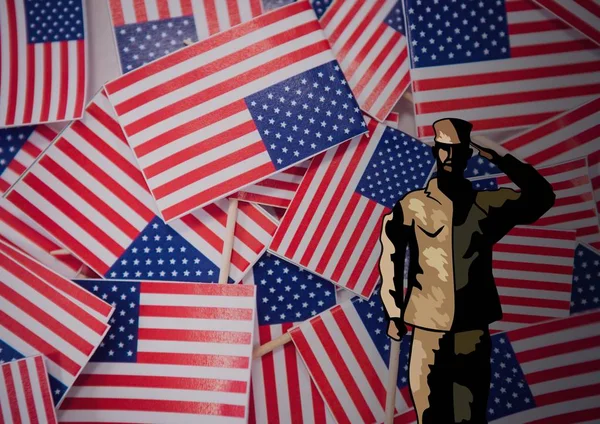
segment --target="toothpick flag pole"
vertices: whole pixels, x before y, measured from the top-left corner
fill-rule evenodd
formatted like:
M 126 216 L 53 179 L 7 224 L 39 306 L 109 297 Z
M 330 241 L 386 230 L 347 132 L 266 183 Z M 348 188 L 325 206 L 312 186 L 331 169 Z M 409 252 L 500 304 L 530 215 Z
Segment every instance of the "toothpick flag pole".
M 222 255 L 222 261 L 220 269 L 219 280 L 218 279 L 219 284 L 226 284 L 229 278 L 231 261 L 231 255 L 233 248 L 235 227 L 238 209 L 238 199 L 229 199 L 229 205 L 227 214 L 226 233 L 224 239 Z
M 396 391 L 399 368 L 400 352 L 400 341 L 391 340 L 391 346 L 390 353 L 388 378 L 385 412 L 386 416 L 385 420 L 385 424 L 392 424 L 394 420 Z
M 54 256 L 58 256 L 65 255 L 69 254 L 69 251 L 66 249 L 58 249 L 56 250 L 50 251 L 50 254 Z
M 291 336 L 288 331 L 277 338 L 254 349 L 253 354 L 253 358 L 255 359 L 259 358 L 268 353 L 276 349 L 277 348 L 282 346 L 291 341 Z

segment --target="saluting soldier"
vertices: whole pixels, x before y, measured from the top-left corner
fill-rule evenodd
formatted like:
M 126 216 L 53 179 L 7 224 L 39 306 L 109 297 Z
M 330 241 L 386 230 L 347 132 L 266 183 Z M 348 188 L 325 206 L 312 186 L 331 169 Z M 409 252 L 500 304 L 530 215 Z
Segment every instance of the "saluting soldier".
M 449 118 L 436 121 L 433 125 L 435 132 L 433 151 L 437 164 L 437 177 L 430 180 L 425 189 L 410 192 L 397 202 L 390 214 L 384 216 L 381 236 L 382 250 L 380 269 L 382 280 L 381 297 L 388 320 L 388 336 L 399 341 L 407 332 L 405 324 L 413 326 L 412 346 L 410 355 L 409 382 L 414 405 L 420 424 L 471 423 L 486 423 L 486 410 L 491 378 L 489 324 L 502 318 L 502 311 L 492 272 L 492 250 L 494 245 L 516 225 L 532 224 L 553 206 L 555 198 L 551 185 L 530 165 L 520 161 L 510 154 L 503 155 L 490 148 L 479 146 L 470 140 L 471 124 L 464 120 Z M 476 147 L 480 155 L 491 161 L 517 185 L 520 191 L 506 188 L 490 191 L 476 191 L 464 176 L 467 163 L 473 152 L 470 146 Z M 408 282 L 406 297 L 402 296 L 406 247 L 409 253 Z

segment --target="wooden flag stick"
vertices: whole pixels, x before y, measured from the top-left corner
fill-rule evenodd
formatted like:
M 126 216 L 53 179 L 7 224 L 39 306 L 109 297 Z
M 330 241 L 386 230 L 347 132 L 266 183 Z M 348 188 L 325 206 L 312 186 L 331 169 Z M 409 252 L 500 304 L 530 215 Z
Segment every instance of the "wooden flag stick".
M 59 249 L 51 251 L 50 250 L 50 254 L 53 256 L 57 256 L 66 255 L 70 253 L 67 249 Z
M 399 369 L 400 355 L 400 341 L 390 340 L 391 344 L 389 364 L 388 379 L 385 412 L 386 416 L 385 420 L 385 424 L 392 424 L 394 420 L 395 410 L 395 402 L 397 387 L 397 382 Z
M 238 199 L 229 199 L 229 205 L 227 215 L 226 232 L 223 245 L 222 260 L 219 276 L 218 284 L 226 284 L 229 278 L 231 261 L 231 254 L 233 249 L 234 237 L 238 208 Z
M 259 358 L 268 353 L 282 346 L 291 341 L 291 336 L 288 331 L 277 338 L 269 342 L 255 348 L 253 352 L 253 358 L 255 359 Z

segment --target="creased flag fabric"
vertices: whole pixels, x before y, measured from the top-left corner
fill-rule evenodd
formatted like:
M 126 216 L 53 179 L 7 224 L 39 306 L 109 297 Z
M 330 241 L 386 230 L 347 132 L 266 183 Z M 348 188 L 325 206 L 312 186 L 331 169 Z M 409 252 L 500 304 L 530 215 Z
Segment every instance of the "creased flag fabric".
M 164 56 L 185 46 L 184 40 L 195 42 L 244 22 L 248 21 L 262 13 L 261 0 L 241 0 L 225 1 L 203 0 L 150 0 L 146 1 L 126 0 L 109 0 L 109 6 L 122 73 L 126 73 L 143 65 Z
M 382 123 L 410 85 L 410 64 L 402 0 L 386 0 L 374 2 L 358 0 L 334 0 L 321 17 L 320 22 L 347 80 L 362 110 Z
M 571 308 L 570 307 L 571 314 L 574 314 L 600 308 L 600 251 L 584 243 L 578 243 L 576 249 L 573 272 L 572 285 Z
M 40 125 L 36 126 L 22 127 L 0 130 L 0 195 L 3 195 L 8 189 L 24 172 L 35 160 L 57 135 L 56 131 L 46 125 Z
M 104 322 L 108 321 L 113 312 L 113 307 L 107 303 L 99 299 L 75 283 L 53 271 L 22 252 L 6 243 L 0 241 L 0 251 L 25 268 L 39 279 L 53 287 L 80 307 Z
M 336 290 L 332 283 L 295 265 L 273 255 L 266 253 L 243 280 L 243 284 L 255 284 L 257 291 L 257 318 L 255 346 L 259 346 L 279 337 L 295 325 L 312 317 L 336 304 Z M 296 351 L 294 344 L 290 342 L 283 347 L 254 360 L 252 366 L 252 387 L 250 417 L 249 422 L 258 424 L 296 422 L 321 424 L 319 423 L 335 423 L 316 387 L 312 382 L 305 366 Z
M 532 225 L 577 230 L 577 240 L 586 242 L 596 247 L 600 246 L 600 230 L 599 221 L 593 199 L 593 195 L 585 157 L 554 165 L 538 167 L 538 170 L 552 185 L 556 198 L 554 205 L 549 211 Z M 503 173 L 481 179 L 472 179 L 473 187 L 478 190 L 495 190 L 502 187 L 517 189 L 516 185 Z
M 385 416 L 386 386 L 387 388 L 390 341 L 387 335 L 387 326 L 381 302 L 375 298 L 369 301 L 355 296 L 352 300 L 344 302 L 299 325 L 290 331 L 292 339 L 310 374 L 338 423 L 369 423 L 382 422 Z M 399 371 L 395 407 L 397 412 L 403 412 L 411 406 L 406 374 Z M 410 351 L 410 337 L 404 337 L 401 343 L 400 370 L 405 369 Z
M 281 171 L 366 131 L 361 113 L 314 14 L 308 2 L 297 2 L 270 12 L 171 54 L 108 83 L 106 87 L 128 141 L 133 149 L 163 218 L 168 222 Z
M 173 280 L 217 282 L 226 228 L 228 201 L 223 199 L 167 225 L 157 215 L 154 202 L 105 95 L 101 90 L 87 108 L 84 118 L 70 125 L 7 195 L 7 199 L 26 216 L 44 229 L 99 275 L 112 278 Z M 276 226 L 267 213 L 252 204 L 244 204 L 239 207 L 231 262 L 230 281 L 237 282 L 266 249 Z
M 430 147 L 402 132 L 370 120 L 368 125 L 369 134 L 356 138 L 314 158 L 276 233 L 269 250 L 331 281 L 364 297 L 370 296 L 379 278 L 378 262 L 380 254 L 379 240 L 382 216 L 389 212 L 399 198 L 409 191 L 422 188 L 429 177 L 434 164 Z
M 0 421 L 7 424 L 12 423 L 24 423 L 55 424 L 57 422 L 44 360 L 41 354 L 0 365 Z
M 591 181 L 592 187 L 594 194 L 594 198 L 596 205 L 596 209 L 600 219 L 600 151 L 596 151 L 588 156 L 587 159 L 589 176 Z
M 51 236 L 47 233 L 36 223 L 24 214 L 9 201 L 0 197 L 0 239 L 18 248 L 58 273 L 68 278 L 74 278 L 82 268 L 82 262 L 71 254 L 61 255 L 52 255 L 51 252 L 62 249 L 62 246 Z
M 598 150 L 600 142 L 600 97 L 583 105 L 552 118 L 523 133 L 502 142 L 502 146 L 518 157 L 535 166 L 564 162 L 586 156 Z
M 86 60 L 84 2 L 80 0 L 58 3 L 30 0 L 1 0 L 0 5 L 0 26 L 2 30 L 0 41 L 0 127 L 19 126 L 30 124 L 78 119 L 82 114 L 85 101 L 86 85 Z
M 164 423 L 199 422 L 206 423 L 245 423 L 247 418 L 253 331 L 256 306 L 255 287 L 246 285 L 227 285 L 175 282 L 122 281 L 112 280 L 81 280 L 77 282 L 91 292 L 117 305 L 111 330 L 68 394 L 59 411 L 59 422 L 95 422 Z
M 438 119 L 452 116 L 470 121 L 474 126 L 474 132 L 508 129 L 535 125 L 557 114 L 591 100 L 600 94 L 600 50 L 597 45 L 530 0 L 488 0 L 464 2 L 450 2 L 427 0 L 405 0 L 413 69 L 411 75 L 418 137 L 433 137 L 432 123 Z
M 600 371 L 598 359 L 600 348 L 600 340 L 597 335 L 600 329 L 600 311 L 550 321 L 492 336 L 492 382 L 488 405 L 488 421 L 496 423 L 564 423 L 597 422 L 600 418 Z
M 100 344 L 109 327 L 106 322 L 92 315 L 34 273 L 4 253 L 0 251 L 0 360 L 6 361 L 42 353 L 47 360 L 47 366 L 55 405 L 60 402 L 96 349 Z
M 596 0 L 534 0 L 534 1 L 554 14 L 570 26 L 575 28 L 597 44 L 600 44 L 600 3 Z
M 513 229 L 494 246 L 492 259 L 493 273 L 502 306 L 503 318 L 491 324 L 490 329 L 495 332 L 513 329 L 556 318 L 569 316 L 571 298 L 572 278 L 575 250 L 575 231 L 525 226 L 518 226 Z

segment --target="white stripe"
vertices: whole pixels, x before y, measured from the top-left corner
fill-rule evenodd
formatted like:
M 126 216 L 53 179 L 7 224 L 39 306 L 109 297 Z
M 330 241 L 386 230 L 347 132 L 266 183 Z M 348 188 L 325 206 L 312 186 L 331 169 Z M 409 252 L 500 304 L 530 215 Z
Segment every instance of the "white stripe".
M 545 418 L 556 417 L 569 412 L 574 412 L 597 408 L 597 405 L 600 404 L 600 396 L 596 395 L 583 398 L 566 401 L 533 408 L 519 413 L 506 416 L 501 419 L 492 421 L 496 424 L 513 424 L 516 422 L 520 422 L 524 423 Z M 597 419 L 591 422 L 598 423 Z
M 226 1 L 221 1 L 219 2 L 215 2 L 215 6 L 219 31 L 220 32 L 226 30 L 232 26 L 230 21 L 229 10 Z
M 31 421 L 29 417 L 27 403 L 25 397 L 23 382 L 21 376 L 18 364 L 18 362 L 10 362 L 8 365 L 12 374 L 12 378 L 15 389 L 13 393 L 16 399 L 17 403 L 17 410 L 19 414 L 22 423 L 27 423 Z
M 246 357 L 250 357 L 250 347 L 246 345 L 227 343 L 190 342 L 178 341 L 171 341 L 143 340 L 138 340 L 138 352 L 157 353 L 192 354 L 205 355 L 219 355 L 225 357 L 235 356 Z
M 538 32 L 519 34 L 510 34 L 510 47 L 523 47 L 556 43 L 568 42 L 585 39 L 585 38 L 580 32 L 573 29 L 562 29 L 558 30 Z
M 14 6 L 16 14 L 18 40 L 17 45 L 18 62 L 19 66 L 17 76 L 17 87 L 15 124 L 23 123 L 24 119 L 25 105 L 28 85 L 27 82 L 27 70 L 29 66 L 27 52 L 28 38 L 26 24 L 27 26 L 25 7 L 25 2 L 15 1 Z M 7 57 L 2 59 L 5 60 L 10 59 Z M 4 31 L 8 31 L 6 27 Z M 31 119 L 35 119 L 33 115 Z M 7 32 L 4 32 L 6 37 Z
M 168 0 L 168 6 L 170 17 L 179 17 L 183 15 L 183 13 L 181 5 L 181 0 Z
M 285 354 L 285 350 L 289 348 L 286 346 L 273 351 L 273 367 L 276 387 L 272 388 L 275 392 L 280 420 L 285 422 L 291 419 L 292 415 L 291 405 L 289 398 L 291 394 L 288 381 L 287 360 Z M 277 329 L 278 330 L 272 331 L 272 338 L 274 339 L 282 334 L 280 325 Z
M 600 322 L 592 322 L 588 324 L 575 327 L 570 327 L 563 330 L 551 333 L 551 340 L 549 334 L 542 334 L 538 336 L 532 336 L 521 340 L 513 341 L 511 342 L 516 353 L 542 348 L 550 352 L 553 345 L 578 340 L 588 337 L 591 334 L 597 334 L 600 329 Z
M 498 278 L 500 277 L 508 279 L 521 280 L 542 281 L 542 282 L 571 284 L 570 278 L 568 278 L 562 274 L 554 274 L 543 272 L 536 272 L 520 270 L 494 270 L 494 277 Z
M 51 62 L 52 75 L 50 97 L 49 122 L 57 119 L 59 103 L 61 95 L 60 92 L 60 75 L 62 74 L 61 63 L 60 43 L 51 43 Z
M 192 6 L 193 10 L 195 26 L 198 40 L 202 40 L 209 37 L 209 32 L 208 27 L 207 18 L 204 6 L 204 0 L 192 2 Z
M 251 7 L 250 0 L 236 0 L 239 12 L 241 22 L 245 22 L 251 20 L 253 17 Z M 262 4 L 262 1 L 258 3 Z
M 154 21 L 159 19 L 159 16 L 157 2 L 159 0 L 144 0 L 145 6 L 146 6 L 146 10 L 147 20 L 150 21 Z
M 166 295 L 162 294 L 158 294 L 140 293 L 140 304 L 147 306 L 185 306 L 199 308 L 244 308 L 253 309 L 255 302 L 254 296 L 242 296 L 238 297 L 218 296 L 206 296 L 170 294 Z M 220 322 L 216 319 L 215 323 Z
M 241 332 L 248 332 L 248 323 L 244 321 L 232 320 L 226 320 L 218 321 L 218 327 L 215 320 L 195 318 L 173 318 L 171 317 L 167 320 L 160 317 L 143 316 L 140 321 L 140 328 L 161 329 L 197 330 L 211 330 Z
M 227 424 L 234 423 L 245 424 L 245 419 L 224 416 L 177 413 L 151 412 L 140 411 L 98 410 L 59 410 L 58 418 L 60 423 L 73 422 L 125 422 L 135 424 L 145 424 L 153 422 L 159 422 L 165 424 L 198 424 L 199 421 L 205 424 Z
M 44 45 L 40 43 L 36 43 L 34 46 L 35 52 L 35 77 L 34 89 L 36 94 L 33 99 L 33 108 L 32 119 L 36 120 L 40 120 L 44 97 L 44 79 L 46 63 L 44 52 Z
M 0 124 L 2 125 L 6 124 L 8 109 L 8 101 L 3 101 L 9 97 L 9 77 L 11 61 L 7 60 L 9 56 L 10 46 L 10 37 L 4 36 L 0 38 L 0 54 L 2 59 L 0 62 L 0 99 L 4 99 L 0 102 Z M 9 23 L 8 14 L 6 11 L 6 2 L 0 2 L 2 13 L 0 13 L 0 28 L 9 28 Z
M 546 290 L 522 288 L 518 288 L 497 286 L 499 295 L 502 296 L 510 296 L 524 299 L 528 298 L 535 299 L 544 299 L 570 302 L 571 292 L 563 292 Z M 568 315 L 568 310 L 566 310 L 564 314 Z
M 67 67 L 68 71 L 67 88 L 67 97 L 65 113 L 65 118 L 75 116 L 75 101 L 77 97 L 78 85 L 79 81 L 78 70 L 79 57 L 78 56 L 77 41 L 67 43 L 68 55 L 68 62 Z M 81 60 L 85 60 L 82 57 Z
M 125 24 L 135 23 L 137 21 L 135 13 L 134 5 L 133 4 L 133 0 L 112 0 L 120 3 L 123 13 L 123 19 Z
M 510 232 L 499 241 L 495 246 L 503 246 L 516 245 L 532 247 L 532 250 L 535 251 L 535 247 L 549 247 L 565 249 L 573 249 L 575 245 L 574 239 L 566 239 L 558 238 L 566 232 L 571 233 L 571 231 L 546 229 L 543 234 L 529 235 L 519 235 L 515 232 Z M 527 227 L 520 227 L 519 228 L 527 229 Z M 553 236 L 556 232 L 556 237 Z
M 366 285 L 370 280 L 369 278 L 375 269 L 377 269 L 382 247 L 378 241 L 369 255 L 357 280 L 358 282 L 354 289 L 355 292 L 360 294 L 364 299 L 371 294 L 364 292 Z M 368 222 L 371 227 L 364 232 L 359 240 L 359 244 L 367 243 L 368 235 L 379 231 L 384 210 L 382 206 L 378 204 L 375 208 L 374 212 Z M 355 252 L 359 251 L 357 246 L 354 251 Z M 345 272 L 351 272 L 348 268 Z
M 548 308 L 531 306 L 527 305 L 526 306 L 520 305 L 513 305 L 509 303 L 505 302 L 502 305 L 502 312 L 509 314 L 520 314 L 532 316 L 543 317 L 553 317 L 551 318 L 565 317 L 569 315 L 569 311 L 565 309 Z
M 546 10 L 538 6 L 536 9 L 530 10 L 519 11 L 511 12 L 507 13 L 507 21 L 509 25 L 514 24 L 518 24 L 540 22 L 555 20 L 556 19 L 554 15 Z
M 35 357 L 31 357 L 26 359 L 25 359 L 27 366 L 27 370 L 31 384 L 32 395 L 37 416 L 40 423 L 44 423 L 49 422 L 45 419 L 46 415 L 44 404 L 44 395 L 50 396 L 50 389 L 48 383 L 48 378 L 46 374 L 38 374 L 37 367 L 35 361 Z M 41 357 L 43 363 L 43 357 Z M 39 383 L 41 379 L 42 383 Z
M 541 254 L 537 254 L 533 248 L 531 254 L 521 253 L 516 254 L 511 252 L 493 252 L 493 259 L 510 262 L 514 264 L 546 264 L 553 265 L 572 266 L 573 262 L 573 257 L 567 257 L 545 256 Z
M 397 90 L 397 85 L 401 82 L 403 78 L 408 77 L 410 72 L 410 63 L 408 57 L 408 55 L 401 64 L 398 69 L 394 69 L 394 73 L 387 83 L 379 96 L 378 96 L 371 109 L 381 114 L 380 110 L 384 107 L 386 102 L 393 96 L 394 101 L 390 103 L 392 106 L 396 104 L 403 92 L 408 86 L 408 82 L 406 87 L 400 87 L 400 90 Z M 401 48 L 406 49 L 404 38 L 401 43 L 405 46 Z M 396 128 L 396 122 L 391 125 Z M 392 69 L 391 65 L 389 69 Z M 407 81 L 411 81 L 408 78 Z

